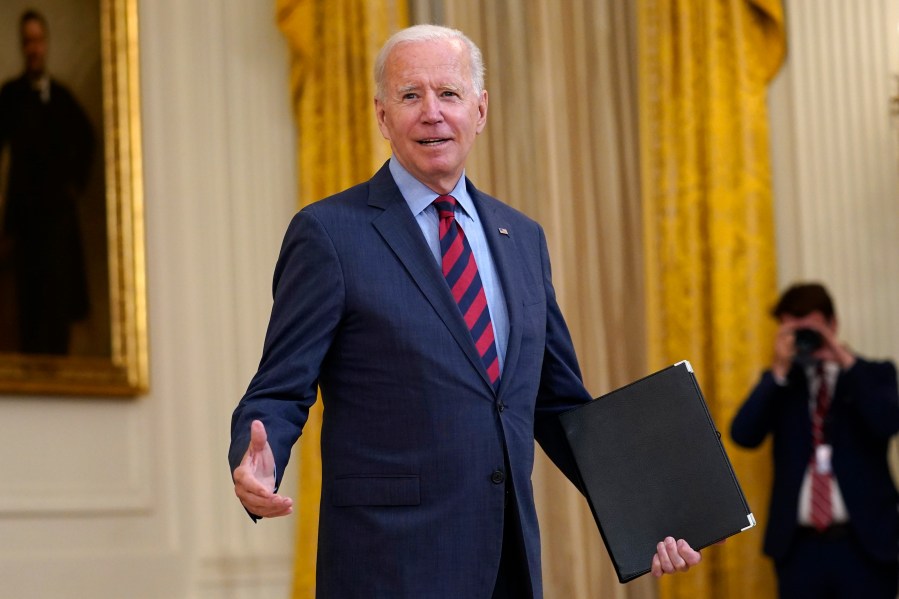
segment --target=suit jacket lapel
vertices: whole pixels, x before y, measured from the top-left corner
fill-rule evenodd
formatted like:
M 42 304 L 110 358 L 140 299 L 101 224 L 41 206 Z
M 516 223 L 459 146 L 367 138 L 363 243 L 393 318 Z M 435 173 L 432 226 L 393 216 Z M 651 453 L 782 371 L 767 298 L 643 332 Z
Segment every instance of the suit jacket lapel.
M 382 213 L 373 219 L 373 225 L 404 266 L 415 283 L 443 321 L 456 341 L 488 386 L 492 389 L 488 376 L 463 318 L 439 267 L 421 234 L 421 230 L 385 164 L 370 181 L 369 205 L 382 209 Z

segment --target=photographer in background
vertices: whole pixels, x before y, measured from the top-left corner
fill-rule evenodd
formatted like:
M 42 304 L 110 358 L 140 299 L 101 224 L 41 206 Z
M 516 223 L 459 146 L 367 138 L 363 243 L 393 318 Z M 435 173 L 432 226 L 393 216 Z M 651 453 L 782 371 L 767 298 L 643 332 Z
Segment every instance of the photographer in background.
M 779 322 L 771 368 L 765 372 L 731 423 L 731 436 L 737 444 L 751 448 L 759 446 L 770 433 L 773 437 L 774 478 L 763 551 L 775 561 L 780 598 L 842 598 L 859 597 L 893 599 L 897 596 L 899 531 L 899 497 L 890 475 L 887 457 L 889 440 L 899 429 L 899 394 L 895 364 L 864 360 L 837 340 L 837 320 L 830 295 L 821 284 L 796 284 L 785 291 L 771 313 Z

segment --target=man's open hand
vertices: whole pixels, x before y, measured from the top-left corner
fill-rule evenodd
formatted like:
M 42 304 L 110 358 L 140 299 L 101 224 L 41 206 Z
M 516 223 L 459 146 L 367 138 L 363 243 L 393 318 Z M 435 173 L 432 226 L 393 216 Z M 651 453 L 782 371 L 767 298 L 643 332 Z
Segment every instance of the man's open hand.
M 251 425 L 251 436 L 249 446 L 240 464 L 232 473 L 235 493 L 245 508 L 253 515 L 263 517 L 273 517 L 284 516 L 292 513 L 293 500 L 275 493 L 275 465 L 274 458 L 263 423 L 255 419 Z

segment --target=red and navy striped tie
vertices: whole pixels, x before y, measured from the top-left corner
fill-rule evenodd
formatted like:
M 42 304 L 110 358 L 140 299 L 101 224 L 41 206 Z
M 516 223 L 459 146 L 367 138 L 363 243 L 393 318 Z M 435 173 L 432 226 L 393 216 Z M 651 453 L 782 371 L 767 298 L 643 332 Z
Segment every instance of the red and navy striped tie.
M 441 195 L 433 202 L 439 214 L 439 235 L 442 259 L 442 270 L 471 334 L 494 389 L 498 387 L 500 372 L 493 327 L 482 283 L 471 247 L 454 215 L 456 199 L 449 195 Z
M 830 404 L 828 384 L 823 367 L 823 363 L 819 362 L 816 371 L 818 386 L 816 408 L 812 416 L 812 426 L 813 448 L 811 459 L 812 476 L 811 487 L 811 501 L 810 518 L 814 527 L 822 532 L 829 527 L 833 519 L 831 499 L 831 480 L 832 476 L 829 470 L 823 471 L 817 461 L 817 454 L 819 446 L 825 444 L 824 424 Z

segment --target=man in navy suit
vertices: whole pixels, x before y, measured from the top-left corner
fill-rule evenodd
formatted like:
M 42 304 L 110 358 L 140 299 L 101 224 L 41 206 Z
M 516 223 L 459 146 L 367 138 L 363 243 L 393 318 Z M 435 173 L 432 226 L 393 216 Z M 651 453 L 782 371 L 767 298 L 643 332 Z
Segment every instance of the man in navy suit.
M 758 447 L 770 432 L 773 438 L 774 479 L 763 551 L 774 559 L 781 598 L 838 598 L 895 599 L 897 591 L 899 532 L 899 498 L 890 474 L 887 457 L 889 438 L 899 431 L 899 396 L 895 364 L 862 359 L 837 340 L 837 321 L 832 300 L 821 284 L 797 284 L 786 290 L 772 312 L 779 322 L 773 361 L 733 420 L 731 431 L 734 442 L 747 447 Z M 821 492 L 815 490 L 819 480 Z
M 542 596 L 539 534 L 531 481 L 535 438 L 574 483 L 579 482 L 556 416 L 592 399 L 583 385 L 571 339 L 555 299 L 544 232 L 534 221 L 475 188 L 464 175 L 464 161 L 486 122 L 488 104 L 479 49 L 460 32 L 436 26 L 416 26 L 397 33 L 384 46 L 375 64 L 377 122 L 394 153 L 389 162 L 367 182 L 310 205 L 295 216 L 287 232 L 274 276 L 274 304 L 260 367 L 233 416 L 230 459 L 236 494 L 251 515 L 269 517 L 291 514 L 292 500 L 275 493 L 319 387 L 324 407 L 321 444 L 323 475 L 316 583 L 318 596 L 328 598 L 521 598 Z M 445 277 L 444 222 L 451 216 L 460 229 L 458 251 L 470 252 L 478 273 L 478 313 L 473 318 Z M 685 541 L 669 538 L 660 543 L 652 564 L 655 575 L 686 570 L 702 558 Z M 438 208 L 433 201 L 453 197 L 456 208 Z

